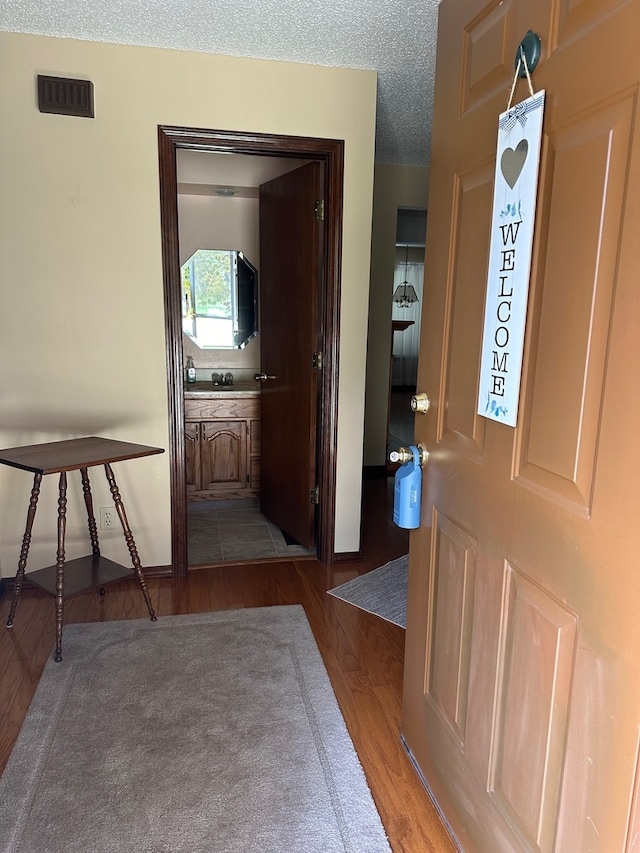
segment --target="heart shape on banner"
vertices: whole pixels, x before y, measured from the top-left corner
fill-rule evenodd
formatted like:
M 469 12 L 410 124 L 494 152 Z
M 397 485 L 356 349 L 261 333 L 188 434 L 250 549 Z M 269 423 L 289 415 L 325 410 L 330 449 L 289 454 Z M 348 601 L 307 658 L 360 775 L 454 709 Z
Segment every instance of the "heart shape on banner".
M 528 143 L 526 139 L 522 139 L 518 144 L 515 149 L 510 148 L 506 148 L 503 153 L 501 159 L 501 171 L 509 187 L 513 189 L 521 173 L 525 163 L 528 152 Z

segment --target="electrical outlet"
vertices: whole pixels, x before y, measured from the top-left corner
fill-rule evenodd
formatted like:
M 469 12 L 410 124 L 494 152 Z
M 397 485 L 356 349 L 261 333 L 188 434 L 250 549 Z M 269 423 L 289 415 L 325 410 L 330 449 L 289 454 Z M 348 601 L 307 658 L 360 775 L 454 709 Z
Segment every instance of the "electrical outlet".
M 114 507 L 100 507 L 100 529 L 104 530 L 109 529 L 114 526 L 115 522 L 116 515 Z

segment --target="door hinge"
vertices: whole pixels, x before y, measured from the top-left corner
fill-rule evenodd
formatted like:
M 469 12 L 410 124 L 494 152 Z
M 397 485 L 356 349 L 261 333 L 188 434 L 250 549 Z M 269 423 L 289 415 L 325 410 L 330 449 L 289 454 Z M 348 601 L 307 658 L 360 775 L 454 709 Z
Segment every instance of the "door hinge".
M 315 205 L 314 212 L 316 220 L 324 221 L 325 215 L 325 207 L 324 200 L 316 200 Z
M 323 361 L 322 352 L 318 351 L 313 353 L 312 360 L 312 367 L 314 370 L 318 370 L 322 369 L 323 365 Z
M 311 504 L 318 505 L 319 503 L 319 486 L 317 485 L 311 489 L 309 495 Z

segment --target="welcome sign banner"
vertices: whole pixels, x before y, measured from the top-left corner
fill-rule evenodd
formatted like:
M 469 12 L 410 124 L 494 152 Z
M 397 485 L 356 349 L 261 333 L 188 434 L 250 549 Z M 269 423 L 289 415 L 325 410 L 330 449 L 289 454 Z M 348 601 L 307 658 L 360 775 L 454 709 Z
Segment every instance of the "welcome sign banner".
M 487 289 L 479 387 L 478 414 L 514 427 L 517 421 L 526 316 L 530 274 L 545 94 L 543 89 L 499 116 L 499 122 Z

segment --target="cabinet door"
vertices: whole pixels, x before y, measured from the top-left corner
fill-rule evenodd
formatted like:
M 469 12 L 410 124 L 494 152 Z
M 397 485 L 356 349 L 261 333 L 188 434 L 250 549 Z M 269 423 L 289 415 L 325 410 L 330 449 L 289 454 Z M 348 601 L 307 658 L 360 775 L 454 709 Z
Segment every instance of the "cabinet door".
M 258 492 L 260 487 L 260 420 L 254 419 L 249 421 L 249 447 L 248 451 L 249 459 L 249 487 L 253 492 Z
M 199 437 L 200 431 L 200 423 L 185 422 L 185 456 L 186 478 L 186 488 L 187 494 L 194 492 L 200 488 L 201 472 Z
M 201 453 L 201 489 L 208 491 L 223 492 L 234 490 L 247 490 L 247 424 L 246 420 L 234 421 L 220 421 L 202 422 L 200 435 Z

